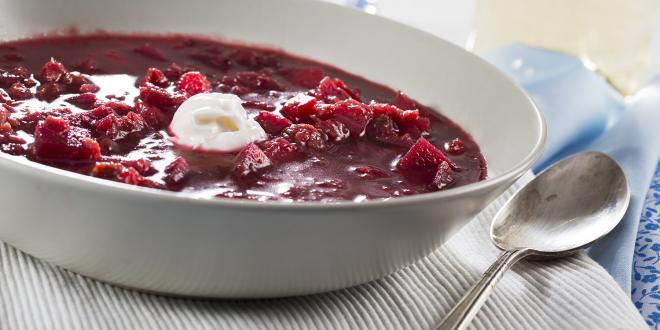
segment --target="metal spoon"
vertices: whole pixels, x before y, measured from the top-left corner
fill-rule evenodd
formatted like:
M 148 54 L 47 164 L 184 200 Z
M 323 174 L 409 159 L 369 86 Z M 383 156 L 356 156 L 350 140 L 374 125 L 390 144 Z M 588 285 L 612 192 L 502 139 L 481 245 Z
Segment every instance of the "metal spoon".
M 530 256 L 542 259 L 566 256 L 585 247 L 609 233 L 620 221 L 628 206 L 630 194 L 626 177 L 619 165 L 607 155 L 597 152 L 584 152 L 563 160 L 544 171 L 511 198 L 496 215 L 491 226 L 491 238 L 497 247 L 505 251 L 498 258 L 486 271 L 482 277 L 447 315 L 437 329 L 465 329 L 489 295 L 506 270 L 523 258 Z

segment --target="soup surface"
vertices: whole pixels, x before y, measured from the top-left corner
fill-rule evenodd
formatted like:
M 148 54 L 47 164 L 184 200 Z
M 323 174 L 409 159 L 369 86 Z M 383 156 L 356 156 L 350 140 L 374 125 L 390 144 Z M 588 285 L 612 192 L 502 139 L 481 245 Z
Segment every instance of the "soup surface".
M 329 201 L 383 199 L 447 189 L 482 180 L 486 177 L 486 165 L 478 146 L 469 135 L 449 119 L 409 98 L 400 92 L 329 66 L 269 49 L 235 44 L 200 37 L 173 35 L 167 36 L 98 34 L 81 36 L 51 36 L 0 43 L 0 151 L 62 169 L 128 184 L 184 192 L 204 197 L 237 198 L 265 201 Z M 221 153 L 189 148 L 174 143 L 169 125 L 175 112 L 186 99 L 200 93 L 237 94 L 250 119 L 256 120 L 267 134 L 267 138 L 249 144 L 234 152 Z

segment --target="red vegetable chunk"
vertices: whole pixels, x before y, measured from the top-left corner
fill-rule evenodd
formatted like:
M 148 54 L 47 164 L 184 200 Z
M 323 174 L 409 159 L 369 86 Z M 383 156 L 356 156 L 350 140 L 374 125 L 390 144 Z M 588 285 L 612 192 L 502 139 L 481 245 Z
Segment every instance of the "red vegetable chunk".
M 444 162 L 451 164 L 451 162 L 443 153 L 424 138 L 420 138 L 398 162 L 397 167 L 403 174 L 415 181 L 426 183 L 430 183 L 433 179 L 441 163 Z
M 261 112 L 254 118 L 262 127 L 268 134 L 277 135 L 281 133 L 285 128 L 292 124 L 289 120 L 283 117 L 273 114 L 269 112 Z
M 173 162 L 167 165 L 164 171 L 167 175 L 165 176 L 164 180 L 168 185 L 173 186 L 181 185 L 188 178 L 191 171 L 190 167 L 185 159 L 181 157 L 177 157 Z
M 187 94 L 189 96 L 195 95 L 201 93 L 208 92 L 212 89 L 210 83 L 205 76 L 198 72 L 187 72 L 182 75 L 179 81 L 179 85 L 178 90 L 183 93 Z
M 443 161 L 440 165 L 430 185 L 431 189 L 436 190 L 443 190 L 448 188 L 452 186 L 454 182 L 454 171 L 451 166 L 449 162 Z
M 97 100 L 96 95 L 91 93 L 84 93 L 79 95 L 78 95 L 67 98 L 65 101 L 82 109 L 88 110 L 92 109 L 95 105 Z
M 255 144 L 251 143 L 244 148 L 238 155 L 233 172 L 233 175 L 240 180 L 245 180 L 253 177 L 261 171 L 270 166 L 271 166 L 271 162 L 267 155 Z
M 344 82 L 338 79 L 333 79 L 329 77 L 324 77 L 320 82 L 316 89 L 316 94 L 317 98 L 329 103 L 334 103 L 338 101 L 345 100 L 351 98 L 358 100 L 360 100 L 359 96 L 359 92 L 357 90 L 353 90 L 347 87 Z
M 44 161 L 92 162 L 101 159 L 101 154 L 99 145 L 95 140 L 91 138 L 89 131 L 75 127 L 70 127 L 68 121 L 63 119 L 49 116 L 44 121 L 39 123 L 36 128 L 34 134 L 35 140 L 31 147 L 37 160 Z
M 301 147 L 310 149 L 315 150 L 321 150 L 325 148 L 325 138 L 322 132 L 318 131 L 314 126 L 307 124 L 295 124 L 286 128 L 283 132 L 283 137 L 291 142 L 295 143 Z
M 187 99 L 184 95 L 175 93 L 170 93 L 166 90 L 162 88 L 153 85 L 149 85 L 151 86 L 140 87 L 140 91 L 139 98 L 146 103 L 153 105 L 157 107 L 168 108 L 173 108 L 177 107 Z
M 268 158 L 274 162 L 290 160 L 295 158 L 300 155 L 298 146 L 281 137 L 279 137 L 272 140 L 265 141 L 261 144 L 261 148 Z
M 373 115 L 369 108 L 360 102 L 352 99 L 346 99 L 348 100 L 343 100 L 336 103 L 332 106 L 326 108 L 321 115 L 323 118 L 330 119 L 344 124 L 348 129 L 352 137 L 356 138 L 362 136 L 368 123 L 371 119 Z
M 42 67 L 40 71 L 39 78 L 42 83 L 51 82 L 58 82 L 64 75 L 67 71 L 62 63 L 57 62 L 54 58 L 51 58 L 49 62 L 45 63 Z
M 302 94 L 300 94 L 288 100 L 282 107 L 280 111 L 281 114 L 295 123 L 310 123 L 314 120 L 311 118 L 317 114 L 317 109 L 316 107 L 317 101 L 315 98 Z

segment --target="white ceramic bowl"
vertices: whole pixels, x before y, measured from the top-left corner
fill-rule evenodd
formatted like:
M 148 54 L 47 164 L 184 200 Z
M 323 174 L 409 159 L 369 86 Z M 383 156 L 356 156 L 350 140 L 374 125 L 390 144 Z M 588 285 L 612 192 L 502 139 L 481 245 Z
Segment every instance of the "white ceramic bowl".
M 542 151 L 545 135 L 544 120 L 525 93 L 496 69 L 475 56 L 436 37 L 391 21 L 332 4 L 306 0 L 267 1 L 169 0 L 117 1 L 37 0 L 0 0 L 0 39 L 7 40 L 73 26 L 86 30 L 199 33 L 269 45 L 334 65 L 404 91 L 421 102 L 438 108 L 475 136 L 489 165 L 489 178 L 485 181 L 445 191 L 383 201 L 332 204 L 306 203 L 285 204 L 227 200 L 199 200 L 180 194 L 122 185 L 19 160 L 0 154 L 0 239 L 31 254 L 84 275 L 120 285 L 169 294 L 214 297 L 267 297 L 306 294 L 346 287 L 381 277 L 417 260 L 444 242 L 531 166 Z

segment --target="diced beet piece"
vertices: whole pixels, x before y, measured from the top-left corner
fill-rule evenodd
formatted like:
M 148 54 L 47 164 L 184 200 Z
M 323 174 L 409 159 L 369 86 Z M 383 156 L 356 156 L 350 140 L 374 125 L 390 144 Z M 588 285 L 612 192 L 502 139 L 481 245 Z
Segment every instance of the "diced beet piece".
M 87 110 L 94 108 L 97 100 L 96 95 L 92 93 L 85 93 L 77 95 L 65 99 L 65 101 L 82 109 Z
M 402 147 L 408 147 L 412 146 L 415 142 L 415 140 L 411 135 L 410 133 L 406 133 L 401 135 L 395 136 L 385 136 L 377 138 L 378 141 L 381 142 L 392 145 Z
M 232 173 L 235 178 L 240 179 L 247 179 L 272 165 L 271 162 L 267 155 L 254 143 L 250 143 L 238 154 L 235 166 Z
M 96 122 L 95 127 L 96 131 L 100 134 L 108 137 L 116 141 L 124 138 L 131 134 L 135 133 L 142 132 L 146 129 L 147 125 L 143 118 L 140 115 L 130 111 L 127 115 L 118 117 L 114 114 L 111 114 Z
M 3 107 L 0 107 L 0 124 L 2 124 L 6 123 L 11 114 L 9 110 Z
M 279 116 L 269 112 L 261 112 L 254 118 L 262 127 L 268 134 L 277 135 L 281 133 L 285 128 L 292 124 L 291 121 L 286 118 Z
M 76 92 L 82 84 L 89 83 L 89 82 L 83 75 L 78 72 L 68 72 L 61 76 L 58 82 L 63 84 L 69 86 L 69 92 Z
M 87 84 L 82 84 L 79 89 L 79 92 L 82 93 L 95 93 L 99 91 L 100 89 L 99 87 L 93 84 L 89 84 L 85 83 Z
M 50 102 L 54 100 L 60 96 L 60 95 L 66 91 L 66 86 L 62 84 L 54 82 L 48 82 L 44 83 L 38 87 L 36 95 L 38 99 Z
M 20 83 L 23 79 L 19 76 L 9 72 L 1 72 L 0 75 L 0 87 L 3 88 L 8 88 L 12 85 L 16 83 Z
M 121 182 L 128 184 L 145 187 L 160 188 L 160 185 L 153 181 L 145 178 L 140 172 L 139 170 L 131 166 L 125 166 L 116 162 L 97 162 L 90 173 L 91 176 Z
M 150 127 L 157 128 L 161 128 L 169 125 L 170 117 L 165 113 L 158 107 L 140 102 L 136 102 L 135 106 L 135 110 L 142 116 L 145 121 Z
M 10 105 L 6 103 L 2 104 L 0 104 L 0 108 L 4 108 L 2 109 L 9 111 L 9 113 L 15 113 L 16 111 L 16 109 Z M 1 89 L 0 91 L 1 93 Z
M 383 178 L 389 176 L 385 171 L 374 166 L 357 166 L 352 170 L 360 177 L 366 179 L 374 179 Z
M 274 139 L 265 141 L 261 143 L 261 148 L 268 158 L 275 162 L 282 161 L 290 160 L 296 158 L 299 154 L 299 150 L 296 144 L 294 144 L 285 139 L 280 137 Z
M 112 138 L 120 134 L 119 129 L 119 125 L 117 116 L 113 113 L 97 121 L 94 127 L 97 132 L 102 135 L 105 135 Z
M 397 107 L 403 110 L 414 110 L 422 108 L 419 104 L 400 91 L 397 91 L 396 95 L 394 99 L 391 103 L 392 105 Z
M 46 161 L 92 162 L 101 159 L 100 145 L 90 137 L 89 131 L 79 128 L 70 126 L 67 120 L 50 116 L 43 121 L 39 123 L 35 129 L 34 138 L 34 142 L 31 147 L 37 160 Z
M 0 136 L 6 136 L 9 134 L 13 133 L 13 128 L 11 124 L 8 122 L 6 121 L 1 124 L 0 125 Z
M 13 101 L 9 95 L 4 89 L 0 88 L 0 103 L 6 103 L 11 102 Z
M 166 87 L 168 84 L 168 80 L 166 76 L 161 70 L 154 68 L 149 68 L 145 76 L 145 80 L 150 83 L 160 87 Z
M 175 63 L 171 63 L 169 67 L 166 69 L 165 74 L 168 79 L 172 81 L 178 81 L 182 74 L 186 72 L 184 69 Z
M 33 97 L 32 93 L 29 88 L 27 88 L 24 84 L 20 83 L 15 83 L 9 87 L 7 90 L 7 92 L 12 99 L 17 100 L 25 100 Z
M 8 109 L 4 107 L 0 107 L 0 135 L 7 137 L 7 135 L 12 134 L 14 130 L 11 121 L 10 117 L 11 113 Z
M 261 72 L 246 71 L 235 73 L 235 78 L 238 84 L 249 89 L 253 91 L 264 91 L 275 90 L 277 91 L 282 90 L 282 87 L 271 77 L 266 74 Z
M 56 109 L 51 109 L 36 111 L 21 112 L 21 114 L 17 116 L 16 125 L 12 124 L 16 130 L 20 130 L 19 129 L 27 132 L 35 130 L 38 123 L 44 120 L 49 116 L 60 118 L 66 118 L 71 117 L 72 113 L 70 109 L 66 108 L 60 108 Z
M 228 70 L 230 66 L 230 61 L 224 56 L 217 54 L 199 53 L 195 53 L 190 55 L 190 57 L 199 61 L 211 67 L 224 71 Z
M 38 85 L 38 82 L 35 80 L 31 78 L 28 78 L 23 80 L 23 84 L 27 87 L 30 88 L 34 87 Z
M 131 167 L 138 171 L 141 175 L 145 176 L 154 175 L 157 171 L 151 164 L 148 159 L 140 158 L 135 160 L 125 160 L 120 163 L 127 167 Z M 167 168 L 166 171 L 167 174 Z
M 148 58 L 149 58 L 160 61 L 165 61 L 166 59 L 163 53 L 159 50 L 154 47 L 149 43 L 146 43 L 142 46 L 138 47 L 134 49 L 134 53 L 135 52 Z
M 347 87 L 344 82 L 339 79 L 335 79 L 325 76 L 319 83 L 316 89 L 316 97 L 329 103 L 335 103 L 335 102 L 352 98 L 359 101 L 359 93 L 357 90 L 353 90 Z
M 110 114 L 114 113 L 114 109 L 110 107 L 105 104 L 102 104 L 102 105 L 91 110 L 85 113 L 92 115 L 95 119 L 100 119 Z
M 430 126 L 430 120 L 426 117 L 421 116 L 419 110 L 403 110 L 390 104 L 372 103 L 367 106 L 373 112 L 374 116 L 384 115 L 390 117 L 396 122 L 399 129 L 402 133 L 409 133 L 418 138 L 424 132 L 428 130 Z
M 95 177 L 107 179 L 116 179 L 121 172 L 124 168 L 124 165 L 114 162 L 97 162 L 90 173 L 90 175 Z
M 43 65 L 40 71 L 39 76 L 39 80 L 43 83 L 49 82 L 53 83 L 59 81 L 67 71 L 63 64 L 57 61 L 52 57 L 48 62 Z
M 272 104 L 266 102 L 256 101 L 243 101 L 242 104 L 244 108 L 249 109 L 256 109 L 268 111 L 272 111 L 276 110 L 276 106 Z
M 309 123 L 313 122 L 312 118 L 317 112 L 316 103 L 317 105 L 317 100 L 314 98 L 304 94 L 299 94 L 294 97 L 290 99 L 285 103 L 280 111 L 281 114 L 295 123 Z
M 415 181 L 423 183 L 430 183 L 433 179 L 439 167 L 442 162 L 447 162 L 451 164 L 450 160 L 438 149 L 425 139 L 421 137 L 398 162 L 397 167 L 403 174 Z
M 439 166 L 437 171 L 430 185 L 431 189 L 436 190 L 442 190 L 448 188 L 452 186 L 455 180 L 454 175 L 453 177 L 454 171 L 449 162 L 443 161 Z
M 332 120 L 328 119 L 319 121 L 314 125 L 317 129 L 323 132 L 327 136 L 329 141 L 338 142 L 345 140 L 350 137 L 351 134 L 350 131 L 346 125 L 339 121 Z
M 308 88 L 314 88 L 319 85 L 321 81 L 325 76 L 325 75 L 322 69 L 314 67 L 308 68 L 293 68 L 287 69 L 282 71 L 283 76 L 290 82 L 303 87 Z
M 26 155 L 27 151 L 25 147 L 21 144 L 15 143 L 9 143 L 5 144 L 1 144 L 0 147 L 0 151 L 11 155 L 17 156 L 21 156 Z
M 11 73 L 17 76 L 22 79 L 26 79 L 30 77 L 30 73 L 28 69 L 26 67 L 22 66 L 17 66 L 11 69 Z
M 167 184 L 171 186 L 175 186 L 179 185 L 184 182 L 189 176 L 191 171 L 190 167 L 185 159 L 181 157 L 177 157 L 174 161 L 166 166 L 164 171 L 166 175 L 163 179 Z
M 325 147 L 325 137 L 323 133 L 318 130 L 313 126 L 308 124 L 294 124 L 287 127 L 282 133 L 283 137 L 292 142 L 297 144 L 301 147 L 305 147 L 316 150 L 323 150 Z
M 445 143 L 445 150 L 450 154 L 455 155 L 459 155 L 465 152 L 465 146 L 463 141 L 459 138 L 456 138 L 451 141 L 447 143 Z
M 366 135 L 375 140 L 387 144 L 403 147 L 409 147 L 413 145 L 415 141 L 408 133 L 401 134 L 396 123 L 393 119 L 385 115 L 380 115 L 371 120 L 366 129 Z
M 243 95 L 251 91 L 247 88 L 242 86 L 232 86 L 228 91 L 229 93 L 237 95 Z
M 345 100 L 339 101 L 332 106 L 328 107 L 327 110 L 320 113 L 321 118 L 330 119 L 343 123 L 347 127 L 350 132 L 351 136 L 356 138 L 363 135 L 365 129 L 372 116 L 371 110 L 362 103 L 353 99 L 349 99 Z
M 405 110 L 400 113 L 400 118 L 398 123 L 402 130 L 411 134 L 415 136 L 420 136 L 424 132 L 428 130 L 430 126 L 430 120 L 426 117 L 421 117 L 419 110 Z
M 367 136 L 372 137 L 378 140 L 380 137 L 391 136 L 398 136 L 399 132 L 398 126 L 391 117 L 384 115 L 378 115 L 370 122 L 366 130 Z
M 120 117 L 120 122 L 119 120 L 121 130 L 129 134 L 137 132 L 142 132 L 148 127 L 144 119 L 138 114 L 134 112 L 130 112 L 124 116 Z
M 162 108 L 168 108 L 177 107 L 186 100 L 186 96 L 178 93 L 172 94 L 166 90 L 159 87 L 152 85 L 140 87 L 140 93 L 139 98 L 146 103 Z
M 2 143 L 15 144 L 25 144 L 26 142 L 24 139 L 16 135 L 6 134 L 6 133 L 2 135 Z M 4 126 L 9 123 L 4 123 L 6 124 L 1 126 Z M 1 127 L 0 129 L 1 131 Z
M 192 96 L 200 93 L 209 92 L 211 89 L 211 85 L 205 76 L 198 72 L 192 71 L 194 72 L 188 72 L 182 75 L 178 83 L 178 91 L 187 94 L 188 96 Z
M 122 171 L 117 175 L 117 179 L 121 182 L 128 184 L 144 187 L 156 188 L 160 188 L 160 185 L 153 181 L 145 178 L 135 169 L 131 167 L 123 167 Z
M 125 115 L 134 110 L 131 106 L 125 103 L 117 101 L 108 101 L 104 103 L 104 106 L 110 108 L 115 113 L 121 115 Z

